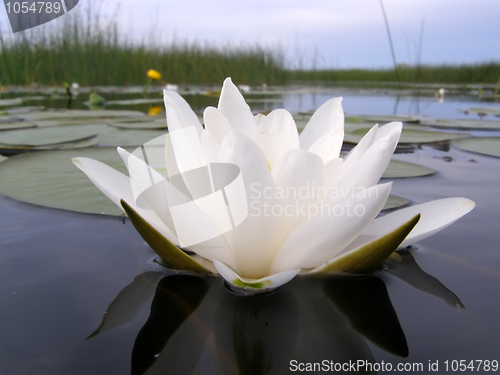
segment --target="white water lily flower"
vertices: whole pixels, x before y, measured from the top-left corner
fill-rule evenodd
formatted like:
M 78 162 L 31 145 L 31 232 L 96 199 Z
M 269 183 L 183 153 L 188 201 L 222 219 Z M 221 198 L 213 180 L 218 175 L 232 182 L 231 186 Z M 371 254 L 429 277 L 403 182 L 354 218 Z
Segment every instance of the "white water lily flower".
M 300 135 L 290 113 L 282 109 L 274 110 L 270 114 L 254 116 L 237 87 L 227 78 L 224 83 L 217 109 L 209 106 L 204 113 L 204 128 L 184 99 L 173 91 L 164 91 L 169 133 L 130 153 L 119 147 L 118 151 L 129 171 L 128 177 L 97 161 L 86 158 L 75 158 L 74 162 L 104 194 L 125 210 L 140 233 L 168 266 L 197 271 L 216 270 L 229 283 L 236 287 L 257 291 L 275 288 L 289 281 L 301 271 L 312 273 L 336 271 L 366 272 L 381 264 L 396 248 L 424 239 L 449 225 L 471 210 L 475 204 L 466 198 L 448 198 L 402 209 L 377 218 L 390 193 L 391 183 L 377 184 L 388 164 L 399 140 L 403 124 L 395 121 L 380 128 L 376 124 L 344 159 L 339 157 L 344 135 L 344 117 L 340 97 L 329 100 L 316 111 Z M 195 252 L 199 257 L 186 256 L 178 247 Z

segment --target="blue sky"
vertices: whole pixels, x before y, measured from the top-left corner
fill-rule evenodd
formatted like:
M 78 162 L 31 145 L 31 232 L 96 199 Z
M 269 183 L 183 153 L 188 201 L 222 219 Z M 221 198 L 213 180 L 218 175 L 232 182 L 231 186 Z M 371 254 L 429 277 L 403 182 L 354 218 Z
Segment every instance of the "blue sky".
M 217 44 L 258 44 L 273 47 L 280 46 L 286 54 L 290 65 L 310 67 L 315 60 L 318 68 L 330 67 L 337 68 L 376 68 L 393 66 L 386 30 L 379 0 L 210 0 L 185 0 L 181 1 L 161 0 L 121 0 L 118 12 L 119 27 L 123 34 L 137 38 L 149 38 L 153 32 L 156 40 L 169 41 L 175 35 L 180 39 L 207 41 Z M 423 34 L 421 60 L 427 64 L 454 63 L 473 63 L 495 60 L 500 62 L 500 0 L 384 0 L 398 62 L 412 64 L 417 62 L 419 41 L 423 23 Z M 110 18 L 116 11 L 118 1 L 109 0 L 98 5 L 102 19 Z M 10 32 L 6 27 L 6 14 L 3 10 L 0 16 L 2 33 Z M 75 11 L 83 12 L 91 0 L 81 0 Z

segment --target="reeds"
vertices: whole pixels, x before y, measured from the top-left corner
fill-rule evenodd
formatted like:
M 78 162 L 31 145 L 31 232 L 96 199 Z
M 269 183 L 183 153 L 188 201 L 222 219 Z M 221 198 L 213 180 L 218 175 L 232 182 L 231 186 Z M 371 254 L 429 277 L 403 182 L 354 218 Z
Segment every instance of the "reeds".
M 486 84 L 495 84 L 500 77 L 500 62 L 491 61 L 486 63 L 454 65 L 450 64 L 434 65 L 419 65 L 415 67 L 402 64 L 398 65 L 398 70 L 401 82 L 405 83 L 427 83 Z M 305 71 L 289 71 L 289 80 L 295 82 L 302 82 L 306 81 L 313 82 L 329 82 L 334 85 L 337 82 L 351 81 L 358 82 L 394 82 L 395 72 L 394 68 L 389 69 L 349 69 L 327 70 Z M 418 71 L 418 82 L 416 79 Z
M 166 82 L 176 84 L 219 84 L 229 75 L 239 84 L 260 85 L 264 83 L 269 85 L 283 84 L 286 78 L 283 56 L 279 48 L 272 50 L 255 45 L 232 46 L 232 45 L 218 46 L 214 44 L 192 41 L 148 42 L 136 43 L 121 37 L 118 33 L 116 21 L 103 25 L 98 16 L 90 14 L 84 17 L 78 13 L 66 15 L 62 26 L 54 27 L 50 23 L 18 34 L 0 37 L 0 80 L 3 85 L 22 84 L 60 85 L 64 82 L 77 82 L 81 85 L 143 85 L 146 80 L 145 72 L 152 67 L 161 72 Z
M 390 69 L 292 70 L 285 68 L 298 65 L 286 60 L 283 49 L 278 46 L 272 49 L 262 47 L 258 45 L 217 45 L 207 42 L 172 39 L 169 43 L 156 40 L 153 32 L 148 40 L 138 43 L 119 35 L 116 22 L 112 20 L 104 25 L 99 16 L 89 13 L 84 17 L 79 13 L 65 15 L 63 23 L 50 23 L 13 35 L 9 33 L 0 36 L 0 85 L 61 85 L 65 82 L 77 82 L 83 86 L 110 85 L 122 86 L 129 85 L 145 85 L 147 70 L 152 68 L 163 74 L 162 82 L 176 84 L 218 85 L 230 75 L 237 84 L 260 85 L 283 85 L 289 83 L 306 83 L 324 82 L 329 85 L 335 85 L 341 82 L 393 82 L 397 74 L 401 83 L 454 83 L 463 84 L 496 83 L 500 77 L 500 62 L 489 62 L 465 65 L 452 65 L 446 64 L 435 66 L 420 64 L 421 44 L 417 66 L 400 64 Z M 305 56 L 296 56 L 301 62 Z M 316 52 L 314 62 L 319 58 Z

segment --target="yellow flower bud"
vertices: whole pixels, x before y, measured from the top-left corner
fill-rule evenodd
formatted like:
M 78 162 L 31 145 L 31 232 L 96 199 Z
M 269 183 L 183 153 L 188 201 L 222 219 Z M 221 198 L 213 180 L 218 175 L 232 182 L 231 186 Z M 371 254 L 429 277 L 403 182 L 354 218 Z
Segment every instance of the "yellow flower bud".
M 162 107 L 160 106 L 154 106 L 149 108 L 148 115 L 153 116 L 157 115 L 162 112 Z
M 147 76 L 151 79 L 156 80 L 160 80 L 162 76 L 159 72 L 153 69 L 151 69 L 147 71 Z

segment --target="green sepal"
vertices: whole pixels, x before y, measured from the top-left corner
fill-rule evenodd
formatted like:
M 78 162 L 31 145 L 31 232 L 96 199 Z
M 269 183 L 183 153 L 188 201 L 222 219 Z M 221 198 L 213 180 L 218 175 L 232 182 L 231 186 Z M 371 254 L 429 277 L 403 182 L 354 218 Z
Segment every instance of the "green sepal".
M 103 106 L 106 102 L 106 100 L 101 96 L 93 91 L 90 91 L 89 96 L 89 104 L 92 106 Z
M 145 220 L 130 206 L 123 200 L 120 200 L 121 205 L 127 214 L 135 228 L 152 249 L 155 253 L 159 255 L 165 265 L 169 268 L 177 270 L 190 271 L 198 273 L 211 274 L 212 272 L 208 270 L 197 262 L 184 252 L 172 243 L 154 228 Z
M 349 252 L 329 262 L 322 268 L 319 267 L 310 272 L 314 274 L 335 272 L 362 273 L 371 272 L 379 268 L 386 259 L 395 251 L 415 226 L 418 222 L 420 218 L 420 213 L 395 230 L 361 247 L 353 252 Z

